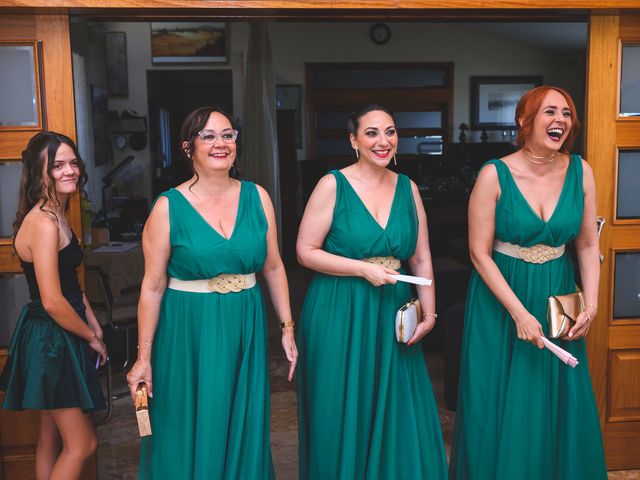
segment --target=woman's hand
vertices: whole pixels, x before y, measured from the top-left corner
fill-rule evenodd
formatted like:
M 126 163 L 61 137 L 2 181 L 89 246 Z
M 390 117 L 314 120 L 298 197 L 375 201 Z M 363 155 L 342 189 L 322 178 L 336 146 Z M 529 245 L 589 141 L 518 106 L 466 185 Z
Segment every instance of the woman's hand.
M 282 346 L 286 356 L 290 364 L 290 367 L 288 375 L 288 381 L 292 380 L 296 367 L 297 363 L 298 355 L 297 347 L 295 342 L 294 333 L 293 327 L 286 327 L 282 329 Z
M 95 336 L 101 340 L 103 340 L 104 336 L 103 331 L 99 323 L 89 321 L 89 325 L 90 329 L 94 332 Z
M 586 336 L 590 327 L 592 319 L 595 313 L 591 314 L 591 312 L 583 311 L 578 316 L 574 325 L 566 336 L 562 337 L 561 336 L 562 340 L 569 341 L 576 340 L 582 338 Z
M 407 343 L 408 346 L 410 346 L 422 339 L 426 335 L 434 328 L 436 319 L 435 315 L 426 315 L 422 321 L 418 323 L 414 334 Z
M 148 396 L 153 398 L 152 369 L 150 360 L 146 359 L 138 359 L 133 366 L 127 375 L 127 380 L 129 387 L 132 400 L 135 402 L 135 396 L 138 384 L 145 383 L 147 388 Z
M 108 355 L 106 346 L 101 337 L 96 334 L 88 343 L 89 347 L 99 354 L 100 358 L 100 362 L 99 365 L 102 366 L 106 363 Z
M 542 341 L 543 334 L 542 327 L 535 317 L 528 312 L 525 312 L 524 314 L 514 317 L 517 331 L 517 335 L 519 339 L 530 342 L 541 349 L 545 347 Z
M 376 287 L 387 284 L 394 284 L 398 281 L 388 275 L 397 275 L 399 272 L 384 266 L 363 261 L 364 265 L 361 276 L 371 283 L 372 285 Z

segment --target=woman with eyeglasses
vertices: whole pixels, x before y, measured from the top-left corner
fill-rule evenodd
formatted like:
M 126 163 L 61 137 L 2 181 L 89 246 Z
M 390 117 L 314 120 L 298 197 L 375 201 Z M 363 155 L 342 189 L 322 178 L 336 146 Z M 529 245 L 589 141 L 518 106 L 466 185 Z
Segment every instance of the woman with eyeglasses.
M 139 384 L 145 383 L 149 392 L 152 435 L 142 439 L 140 479 L 266 479 L 274 477 L 269 441 L 269 380 L 264 302 L 254 274 L 261 270 L 282 328 L 282 345 L 290 364 L 288 379 L 292 378 L 297 360 L 286 273 L 279 254 L 274 209 L 267 193 L 261 186 L 229 177 L 235 160 L 237 133 L 228 114 L 213 107 L 202 107 L 187 115 L 181 130 L 181 146 L 194 175 L 191 179 L 159 196 L 146 223 L 142 239 L 145 262 L 145 271 L 138 310 L 138 358 L 127 377 L 133 398 Z
M 396 174 L 387 167 L 396 154 L 399 140 L 392 112 L 384 105 L 368 104 L 358 108 L 350 115 L 348 123 L 349 138 L 356 157 L 355 163 L 341 170 L 334 170 L 319 181 L 306 206 L 297 241 L 297 254 L 301 263 L 316 272 L 305 299 L 298 336 L 300 359 L 298 379 L 299 453 L 299 479 L 304 480 L 322 480 L 445 479 L 447 475 L 446 458 L 437 410 L 420 341 L 436 324 L 434 287 L 420 286 L 417 290 L 423 309 L 422 320 L 407 344 L 396 342 L 395 319 L 397 310 L 412 298 L 412 290 L 407 283 L 397 282 L 392 275 L 403 272 L 400 261 L 407 261 L 414 275 L 433 278 L 426 214 L 416 185 L 405 175 Z

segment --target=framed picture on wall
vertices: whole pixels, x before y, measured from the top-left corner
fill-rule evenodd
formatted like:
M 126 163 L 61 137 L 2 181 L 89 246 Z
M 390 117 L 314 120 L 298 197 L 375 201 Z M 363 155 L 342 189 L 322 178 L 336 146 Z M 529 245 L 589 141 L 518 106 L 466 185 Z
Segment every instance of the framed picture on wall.
M 302 89 L 301 85 L 276 85 L 276 108 L 279 110 L 292 110 L 294 113 L 294 126 L 295 148 L 302 148 L 302 117 L 301 113 L 302 93 Z
M 99 166 L 109 164 L 111 159 L 110 138 L 108 128 L 108 95 L 107 91 L 104 87 L 96 85 L 90 85 L 91 97 L 91 108 L 93 128 L 93 133 L 95 150 L 94 157 L 94 165 Z
M 228 37 L 225 23 L 199 22 L 182 23 L 176 22 L 151 22 L 151 46 L 152 62 L 156 64 L 179 63 L 196 63 L 227 62 L 228 52 Z
M 543 76 L 472 76 L 471 81 L 471 128 L 477 130 L 488 130 L 515 129 L 515 108 L 522 95 L 527 91 L 542 84 Z
M 126 36 L 126 32 L 105 32 L 106 74 L 107 72 L 107 88 L 110 96 L 128 96 L 128 74 L 127 65 Z

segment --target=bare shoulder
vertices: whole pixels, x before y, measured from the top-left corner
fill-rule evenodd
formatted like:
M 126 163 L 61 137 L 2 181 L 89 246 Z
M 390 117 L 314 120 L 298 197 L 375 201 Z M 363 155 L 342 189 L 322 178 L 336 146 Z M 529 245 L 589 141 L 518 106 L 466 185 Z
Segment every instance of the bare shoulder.
M 593 170 L 591 166 L 584 158 L 579 158 L 582 163 L 583 174 L 584 174 L 592 178 L 593 178 Z
M 265 188 L 258 184 L 254 183 L 261 199 L 264 203 L 265 200 L 271 201 L 270 196 L 268 192 Z
M 476 182 L 476 186 L 480 181 L 480 184 L 485 185 L 492 185 L 490 184 L 499 185 L 499 180 L 497 168 L 495 164 L 490 163 L 485 165 L 479 170 Z
M 267 209 L 272 209 L 273 207 L 271 198 L 268 192 L 265 188 L 260 185 L 254 183 L 258 192 L 260 200 L 263 206 L 263 208 Z
M 41 210 L 35 206 L 25 217 L 16 235 L 15 242 L 15 247 L 20 256 L 27 261 L 31 261 L 30 253 L 34 248 L 38 249 L 48 245 L 57 250 L 60 239 L 57 218 L 52 214 Z
M 409 179 L 409 181 L 411 188 L 412 192 L 414 195 L 415 196 L 420 196 L 420 194 L 419 189 L 417 185 L 413 180 Z
M 336 179 L 334 175 L 329 173 L 323 176 L 318 182 L 314 190 L 314 194 L 318 194 L 324 196 L 335 195 L 337 188 L 337 183 Z
M 587 193 L 595 191 L 595 179 L 592 167 L 585 159 L 579 159 L 582 163 L 583 174 L 582 178 L 583 180 L 583 190 Z
M 156 200 L 153 208 L 151 214 L 154 214 L 154 212 L 157 212 L 161 214 L 164 212 L 164 213 L 168 213 L 169 207 L 169 199 L 164 195 L 160 195 Z
M 151 212 L 147 220 L 146 224 L 155 224 L 159 222 L 166 221 L 168 224 L 169 218 L 169 199 L 164 195 L 160 195 L 156 200 Z
M 40 235 L 53 235 L 57 240 L 58 236 L 58 221 L 56 216 L 52 213 L 45 210 L 41 210 L 37 205 L 25 217 L 20 230 L 23 230 Z

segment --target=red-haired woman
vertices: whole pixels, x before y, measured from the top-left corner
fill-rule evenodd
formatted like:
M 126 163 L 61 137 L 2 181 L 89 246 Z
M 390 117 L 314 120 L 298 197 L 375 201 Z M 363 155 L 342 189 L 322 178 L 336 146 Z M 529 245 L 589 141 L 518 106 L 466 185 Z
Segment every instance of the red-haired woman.
M 502 159 L 492 160 L 481 169 L 469 203 L 469 243 L 471 259 L 475 267 L 469 287 L 465 318 L 459 397 L 450 470 L 450 479 L 605 479 L 606 475 L 599 421 L 590 380 L 584 338 L 597 311 L 599 260 L 596 225 L 595 187 L 592 169 L 582 158 L 569 152 L 579 127 L 575 106 L 568 93 L 560 88 L 543 86 L 527 92 L 516 107 L 516 121 L 520 129 L 517 140 L 520 150 Z M 575 241 L 586 306 L 568 335 L 556 342 L 579 359 L 580 363 L 575 370 L 562 363 L 544 347 L 541 338 L 547 334 L 546 310 L 548 296 L 572 293 L 576 290 L 572 260 L 565 250 L 565 244 Z M 538 261 L 525 254 L 533 246 L 547 254 Z
M 55 132 L 42 132 L 33 137 L 22 154 L 23 166 L 18 210 L 14 224 L 14 248 L 20 259 L 30 291 L 31 301 L 23 310 L 11 341 L 7 363 L 0 379 L 0 389 L 6 393 L 1 407 L 12 410 L 33 409 L 41 411 L 39 435 L 36 452 L 36 478 L 54 480 L 79 479 L 85 462 L 97 448 L 97 438 L 90 412 L 104 408 L 104 402 L 90 350 L 97 352 L 103 365 L 108 355 L 102 339 L 102 330 L 80 286 L 76 271 L 82 260 L 82 250 L 65 217 L 71 195 L 82 188 L 87 179 L 85 167 L 72 140 Z

